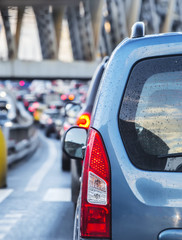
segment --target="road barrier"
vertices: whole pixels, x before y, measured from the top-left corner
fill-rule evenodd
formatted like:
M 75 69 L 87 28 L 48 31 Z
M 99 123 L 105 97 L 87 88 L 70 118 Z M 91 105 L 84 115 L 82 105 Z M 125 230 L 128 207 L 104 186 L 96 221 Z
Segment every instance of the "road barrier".
M 17 111 L 18 113 L 16 122 L 12 122 L 12 126 L 6 127 L 2 127 L 3 132 L 6 139 L 7 145 L 7 154 L 8 152 L 7 161 L 7 165 L 11 164 L 16 161 L 21 159 L 28 155 L 34 151 L 38 145 L 38 136 L 37 129 L 35 125 L 32 117 L 24 108 L 22 104 L 23 103 L 17 103 Z
M 13 128 L 10 128 L 8 143 L 8 158 L 7 160 L 9 165 L 16 161 L 21 159 L 33 152 L 37 148 L 38 144 L 38 136 L 36 128 L 32 123 L 30 126 L 17 126 Z

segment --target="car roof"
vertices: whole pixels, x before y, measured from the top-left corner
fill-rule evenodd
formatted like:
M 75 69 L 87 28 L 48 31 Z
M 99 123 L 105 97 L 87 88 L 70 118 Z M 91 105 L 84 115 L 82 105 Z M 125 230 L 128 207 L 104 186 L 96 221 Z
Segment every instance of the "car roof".
M 60 112 L 56 109 L 53 109 L 49 108 L 51 109 L 47 109 L 43 112 L 46 114 L 58 114 Z
M 164 33 L 166 34 L 151 35 L 147 35 L 143 37 L 133 38 L 127 38 L 119 44 L 113 52 L 113 54 L 112 54 L 109 62 L 113 61 L 113 57 L 117 62 L 119 57 L 120 58 L 120 62 L 122 65 L 122 58 L 125 62 L 126 59 L 132 64 L 137 61 L 141 59 L 149 58 L 158 56 L 169 55 L 178 54 L 182 53 L 182 34 L 180 33 Z
M 117 125 L 117 119 L 118 111 L 128 78 L 132 69 L 136 63 L 142 60 L 156 57 L 159 58 L 165 56 L 171 56 L 178 55 L 182 54 L 182 33 L 166 33 L 168 34 L 151 35 L 143 37 L 135 38 L 128 38 L 118 45 L 114 51 L 109 59 L 100 84 L 98 95 L 98 99 L 96 104 L 93 110 L 94 114 L 94 118 L 92 120 L 91 126 L 97 129 L 101 128 L 104 124 L 108 124 L 107 120 L 110 119 L 110 124 Z M 102 123 L 100 120 L 100 116 L 105 116 L 102 119 Z

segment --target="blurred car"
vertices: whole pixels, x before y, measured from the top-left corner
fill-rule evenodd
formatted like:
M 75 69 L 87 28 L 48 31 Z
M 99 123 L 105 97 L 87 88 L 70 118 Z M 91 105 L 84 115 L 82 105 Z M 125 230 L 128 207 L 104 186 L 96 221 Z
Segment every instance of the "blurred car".
M 182 130 L 181 126 L 182 118 L 181 98 L 182 94 L 182 33 L 169 33 L 160 35 L 144 36 L 144 28 L 142 23 L 137 23 L 134 27 L 130 39 L 125 39 L 114 51 L 107 66 L 102 79 L 88 135 L 86 129 L 75 127 L 67 131 L 63 147 L 72 158 L 84 159 L 84 163 L 81 184 L 81 188 L 75 216 L 74 239 L 101 239 L 154 240 L 181 239 L 182 233 L 182 189 L 181 185 L 182 169 Z
M 61 138 L 68 129 L 76 123 L 76 120 L 81 109 L 81 105 L 78 103 L 74 102 L 70 102 L 66 104 L 64 111 L 64 120 L 60 133 Z M 71 161 L 70 163 L 70 159 L 62 150 L 61 161 L 61 166 L 63 171 L 70 171 Z
M 6 143 L 5 138 L 3 134 L 1 127 L 0 130 L 0 146 L 1 144 L 0 151 L 0 188 L 5 187 L 6 187 L 7 182 L 6 184 L 7 167 L 7 156 Z
M 65 103 L 64 105 L 62 101 L 53 101 L 48 104 L 48 108 L 61 110 L 65 105 Z
M 74 101 L 72 102 L 68 102 L 65 106 L 63 112 L 62 110 L 63 117 L 64 115 L 64 120 L 63 127 L 61 131 L 61 136 L 63 136 L 65 131 L 66 131 L 72 126 L 76 123 L 76 120 L 81 109 L 81 107 L 80 103 L 74 102 Z
M 7 118 L 11 121 L 15 121 L 17 116 L 17 109 L 16 100 L 13 94 L 9 90 L 5 89 L 0 89 L 0 112 L 3 114 L 7 115 Z
M 31 103 L 28 108 L 28 111 L 33 115 L 34 119 L 35 122 L 39 122 L 42 114 L 45 109 L 47 108 L 46 104 L 45 104 L 35 101 L 36 102 Z
M 60 98 L 63 102 L 67 103 L 68 102 L 76 100 L 75 99 L 75 94 L 73 94 L 67 93 L 69 94 L 64 93 L 66 94 L 61 94 Z
M 77 113 L 77 118 L 74 117 L 72 124 L 68 124 L 68 127 L 70 127 L 74 125 L 87 129 L 90 127 L 91 116 L 98 89 L 100 84 L 101 79 L 109 58 L 105 57 L 99 65 L 96 70 L 94 74 L 89 87 L 87 100 L 85 104 L 79 113 Z M 63 148 L 62 159 L 62 170 L 70 170 L 70 166 L 71 168 L 71 185 L 72 197 L 72 201 L 76 204 L 79 192 L 80 186 L 80 178 L 82 170 L 82 161 L 75 161 L 75 159 L 70 159 L 65 153 Z M 68 128 L 67 129 L 64 130 L 68 130 Z
M 6 112 L 0 111 L 0 126 L 3 127 L 3 126 L 7 127 L 11 127 L 13 123 L 12 122 L 8 117 L 8 114 Z
M 55 134 L 57 139 L 61 138 L 60 137 L 60 133 L 63 123 L 63 119 L 60 114 L 60 111 L 57 109 L 46 109 L 43 113 L 40 120 L 40 124 L 43 126 L 45 126 L 45 134 L 48 138 L 49 137 L 53 134 Z
M 31 104 L 37 101 L 36 97 L 34 95 L 30 94 L 27 94 L 23 96 L 23 103 L 25 108 L 28 109 L 30 105 Z

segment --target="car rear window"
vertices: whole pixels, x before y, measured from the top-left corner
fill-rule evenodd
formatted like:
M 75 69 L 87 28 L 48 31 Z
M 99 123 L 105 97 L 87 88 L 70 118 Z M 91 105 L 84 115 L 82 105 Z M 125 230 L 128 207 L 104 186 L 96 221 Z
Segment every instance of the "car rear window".
M 182 171 L 182 56 L 172 56 L 168 57 L 154 58 L 140 61 L 134 66 L 129 77 L 121 105 L 119 116 L 119 127 L 121 136 L 129 158 L 134 165 L 139 168 L 144 170 L 163 171 Z

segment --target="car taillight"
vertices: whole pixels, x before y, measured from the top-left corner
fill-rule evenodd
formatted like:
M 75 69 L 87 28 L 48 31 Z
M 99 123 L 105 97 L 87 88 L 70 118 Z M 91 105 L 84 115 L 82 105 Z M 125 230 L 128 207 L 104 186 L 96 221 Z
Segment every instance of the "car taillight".
M 60 99 L 61 97 L 61 100 L 65 101 L 67 98 L 68 97 L 64 94 L 62 95 L 61 95 Z
M 27 107 L 29 106 L 29 102 L 25 100 L 24 102 L 24 106 Z
M 63 127 L 65 132 L 71 127 L 71 125 L 66 123 L 65 122 Z
M 110 238 L 111 224 L 111 189 L 111 185 L 110 166 L 106 151 L 101 137 L 97 131 L 91 128 L 89 135 L 85 158 L 83 174 L 82 189 L 81 212 L 81 237 L 96 237 L 100 238 L 104 237 L 106 238 Z
M 73 94 L 70 94 L 68 97 L 69 100 L 72 101 L 76 98 L 75 97 Z
M 30 112 L 34 112 L 35 109 L 31 106 L 28 108 L 29 113 Z
M 81 115 L 80 115 L 78 119 L 77 120 L 76 124 L 80 127 L 82 127 L 88 129 L 90 125 L 90 114 L 89 113 L 85 113 Z

